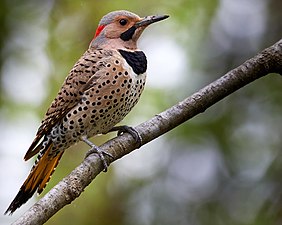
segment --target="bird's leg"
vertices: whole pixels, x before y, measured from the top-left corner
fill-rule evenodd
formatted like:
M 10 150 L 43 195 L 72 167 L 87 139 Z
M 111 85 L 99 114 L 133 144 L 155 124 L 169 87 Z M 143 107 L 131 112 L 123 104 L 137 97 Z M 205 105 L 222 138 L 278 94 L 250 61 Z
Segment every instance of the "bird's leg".
M 112 158 L 114 157 L 109 153 L 100 149 L 99 147 L 95 145 L 90 141 L 88 140 L 86 136 L 82 136 L 81 139 L 81 140 L 87 144 L 91 147 L 91 149 L 87 151 L 85 158 L 86 158 L 90 155 L 94 153 L 98 154 L 98 155 L 102 162 L 104 166 L 104 170 L 102 171 L 106 172 L 108 167 L 107 161 L 105 159 L 104 155 L 106 155 Z
M 134 139 L 140 148 L 141 144 L 142 146 L 142 138 L 138 131 L 132 127 L 124 125 L 122 126 L 117 126 L 113 127 L 113 128 L 107 132 L 111 132 L 118 131 L 117 135 L 119 136 L 120 135 L 126 132 L 127 133 L 128 133 L 133 136 Z

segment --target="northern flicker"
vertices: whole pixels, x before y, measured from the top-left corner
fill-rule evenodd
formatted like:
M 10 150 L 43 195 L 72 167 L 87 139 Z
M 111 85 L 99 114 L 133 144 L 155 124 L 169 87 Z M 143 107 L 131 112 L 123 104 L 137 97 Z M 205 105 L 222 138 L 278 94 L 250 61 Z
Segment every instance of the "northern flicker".
M 23 159 L 27 160 L 39 153 L 29 175 L 5 213 L 12 213 L 29 199 L 37 191 L 38 195 L 42 192 L 59 162 L 62 155 L 67 148 L 79 141 L 83 141 L 91 147 L 89 153 L 98 153 L 104 164 L 106 170 L 107 164 L 104 158 L 104 154 L 111 155 L 102 151 L 87 139 L 98 134 L 105 134 L 111 131 L 129 132 L 136 138 L 134 139 L 141 141 L 138 133 L 132 128 L 125 126 L 113 127 L 125 117 L 138 101 L 141 94 L 144 88 L 146 78 L 147 62 L 145 54 L 137 48 L 137 41 L 144 29 L 149 25 L 153 23 L 167 18 L 167 15 L 157 16 L 149 16 L 142 18 L 135 14 L 127 11 L 122 10 L 109 13 L 102 18 L 99 24 L 94 37 L 90 44 L 89 48 L 76 63 L 65 80 L 58 94 L 47 111 L 45 117 L 42 121 L 35 138 Z

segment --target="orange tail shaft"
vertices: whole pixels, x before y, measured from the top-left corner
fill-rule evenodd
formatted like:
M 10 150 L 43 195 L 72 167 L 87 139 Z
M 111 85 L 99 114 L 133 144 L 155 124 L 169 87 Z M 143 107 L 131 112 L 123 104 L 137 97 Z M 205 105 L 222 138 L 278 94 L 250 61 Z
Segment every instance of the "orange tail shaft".
M 28 201 L 37 190 L 38 195 L 42 192 L 48 182 L 58 163 L 63 153 L 63 151 L 54 156 L 50 156 L 49 153 L 52 147 L 52 143 L 46 146 L 47 149 L 44 152 L 42 156 L 31 171 L 29 175 L 21 187 L 18 193 L 6 211 L 5 214 L 9 213 L 12 214 L 15 210 Z

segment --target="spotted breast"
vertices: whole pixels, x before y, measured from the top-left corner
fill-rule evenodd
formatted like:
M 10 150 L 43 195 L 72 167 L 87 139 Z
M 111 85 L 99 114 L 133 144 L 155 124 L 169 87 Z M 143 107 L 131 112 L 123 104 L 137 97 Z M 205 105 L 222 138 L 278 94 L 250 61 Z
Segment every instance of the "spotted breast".
M 145 54 L 141 51 L 134 52 L 119 50 L 96 50 L 95 52 L 87 51 L 83 56 L 79 63 L 74 66 L 73 71 L 77 73 L 86 74 L 90 75 L 87 83 L 84 78 L 77 81 L 81 83 L 85 82 L 83 93 L 80 102 L 65 115 L 61 123 L 59 123 L 51 130 L 51 137 L 54 144 L 54 150 L 57 148 L 66 148 L 79 140 L 81 136 L 91 137 L 98 134 L 107 133 L 112 127 L 123 119 L 137 103 L 144 88 L 146 77 L 147 62 Z M 70 82 L 66 79 L 66 83 Z

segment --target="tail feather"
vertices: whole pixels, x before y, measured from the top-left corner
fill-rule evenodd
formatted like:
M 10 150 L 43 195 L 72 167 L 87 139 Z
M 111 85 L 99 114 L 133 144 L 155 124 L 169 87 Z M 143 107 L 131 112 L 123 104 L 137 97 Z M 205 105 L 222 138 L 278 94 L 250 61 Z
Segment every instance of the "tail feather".
M 38 153 L 41 149 L 42 144 L 45 140 L 45 137 L 44 139 L 39 145 L 38 143 L 42 137 L 42 136 L 37 135 L 36 137 L 29 148 L 24 157 L 24 159 L 25 161 L 31 158 Z M 37 143 L 38 145 L 36 148 Z
M 63 151 L 59 152 L 58 154 L 54 156 L 50 155 L 49 154 L 53 145 L 51 144 L 50 144 L 46 146 L 47 148 L 43 155 L 40 157 L 39 155 L 39 160 L 35 165 L 31 171 L 29 175 L 21 187 L 18 193 L 6 211 L 5 214 L 10 213 L 8 214 L 12 214 L 15 210 L 28 201 L 37 190 L 38 195 L 39 194 L 41 193 L 47 184 L 59 161 L 63 153 Z

